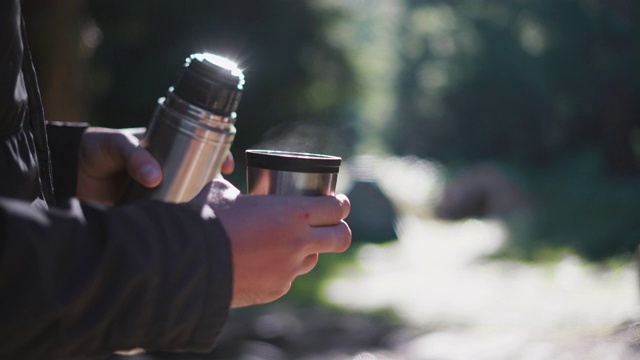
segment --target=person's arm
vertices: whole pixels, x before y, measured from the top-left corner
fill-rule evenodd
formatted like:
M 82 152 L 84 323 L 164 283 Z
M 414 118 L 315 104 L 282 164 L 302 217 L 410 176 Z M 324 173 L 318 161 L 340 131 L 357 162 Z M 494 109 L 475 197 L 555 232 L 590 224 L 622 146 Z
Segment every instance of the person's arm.
M 216 219 L 203 220 L 198 212 L 187 206 L 148 201 L 106 209 L 72 200 L 67 208 L 42 211 L 17 200 L 0 199 L 0 340 L 0 358 L 86 358 L 134 348 L 175 351 L 207 351 L 212 347 L 228 315 L 232 285 L 230 245 L 224 230 Z

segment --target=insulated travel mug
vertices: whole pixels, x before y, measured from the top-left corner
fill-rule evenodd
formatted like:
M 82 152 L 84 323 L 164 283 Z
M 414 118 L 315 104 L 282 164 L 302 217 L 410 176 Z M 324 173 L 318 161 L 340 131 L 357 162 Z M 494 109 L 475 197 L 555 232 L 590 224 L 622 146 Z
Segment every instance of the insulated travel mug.
M 311 196 L 334 195 L 341 161 L 340 157 L 318 154 L 269 150 L 246 150 L 245 154 L 247 165 L 247 193 L 254 195 L 280 194 L 285 195 L 304 195 Z

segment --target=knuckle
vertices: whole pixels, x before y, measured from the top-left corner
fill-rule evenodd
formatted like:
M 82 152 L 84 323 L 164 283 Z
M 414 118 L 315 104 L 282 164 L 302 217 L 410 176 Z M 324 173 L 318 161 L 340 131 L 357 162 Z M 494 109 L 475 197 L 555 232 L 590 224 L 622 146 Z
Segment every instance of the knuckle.
M 275 298 L 279 298 L 283 296 L 289 292 L 292 286 L 292 281 L 286 281 L 280 286 L 276 294 L 273 294 L 277 297 Z
M 282 275 L 277 282 L 276 281 L 271 289 L 271 293 L 276 299 L 286 294 L 290 289 L 295 278 L 297 274 L 294 268 L 292 268 L 287 271 L 282 273 Z
M 319 256 L 318 253 L 313 253 L 308 255 L 300 262 L 297 273 L 298 276 L 306 274 L 312 271 L 317 265 L 319 260 Z
M 265 299 L 260 303 L 265 303 L 273 301 L 278 299 L 286 294 L 291 290 L 292 282 L 296 275 L 286 273 L 288 274 L 283 274 L 279 277 L 273 279 L 269 283 L 262 286 L 260 292 L 260 298 Z

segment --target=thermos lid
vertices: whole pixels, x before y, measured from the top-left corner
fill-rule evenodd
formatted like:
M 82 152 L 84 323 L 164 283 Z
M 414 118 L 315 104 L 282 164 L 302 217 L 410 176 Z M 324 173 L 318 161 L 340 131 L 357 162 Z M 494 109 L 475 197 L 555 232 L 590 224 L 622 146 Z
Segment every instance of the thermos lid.
M 211 53 L 197 53 L 189 56 L 185 61 L 183 70 L 173 88 L 173 93 L 189 103 L 222 116 L 227 116 L 236 111 L 239 103 L 245 80 L 242 70 L 238 68 L 236 64 L 228 59 Z
M 245 155 L 247 163 L 247 167 L 260 168 L 279 171 L 299 172 L 308 173 L 333 173 L 337 174 L 342 160 L 340 157 L 318 154 L 299 152 L 294 152 L 270 150 L 246 150 Z

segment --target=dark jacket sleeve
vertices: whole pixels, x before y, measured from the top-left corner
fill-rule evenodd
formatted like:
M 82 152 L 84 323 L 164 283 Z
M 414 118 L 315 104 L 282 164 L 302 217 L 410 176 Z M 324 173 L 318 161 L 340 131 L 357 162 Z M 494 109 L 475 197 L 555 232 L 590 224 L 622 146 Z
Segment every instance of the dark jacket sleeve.
M 52 166 L 53 185 L 56 203 L 61 204 L 76 194 L 77 178 L 78 151 L 82 135 L 89 125 L 86 123 L 73 123 L 49 122 L 46 126 Z
M 20 33 L 20 19 L 19 15 L 20 7 L 19 1 L 13 0 L 0 2 L 0 66 L 0 118 L 0 134 L 4 134 L 8 132 L 15 132 L 23 121 L 27 111 L 27 92 L 24 83 L 23 75 L 21 70 L 23 58 L 23 46 Z
M 38 210 L 24 202 L 0 197 L 0 359 L 89 359 L 107 355 L 114 351 L 138 348 L 173 351 L 206 351 L 211 349 L 228 316 L 232 286 L 230 245 L 221 224 L 215 219 L 203 220 L 198 212 L 186 206 L 149 201 L 111 208 L 103 208 L 71 200 L 67 209 Z

